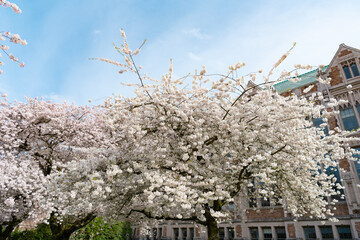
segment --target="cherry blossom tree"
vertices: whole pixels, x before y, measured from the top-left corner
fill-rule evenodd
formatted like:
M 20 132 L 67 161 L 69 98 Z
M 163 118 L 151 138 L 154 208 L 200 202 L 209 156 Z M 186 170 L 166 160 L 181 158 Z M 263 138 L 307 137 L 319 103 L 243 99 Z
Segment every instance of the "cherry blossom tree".
M 282 56 L 268 75 L 264 75 L 265 82 L 261 87 L 250 81 L 247 85 L 244 80 L 248 77 L 254 80 L 261 71 L 242 77 L 235 77 L 239 69 L 246 64 L 242 63 L 230 66 L 227 74 L 207 74 L 205 66 L 199 73 L 175 80 L 172 75 L 172 63 L 168 72 L 160 81 L 142 75 L 133 58 L 141 50 L 132 51 L 127 44 L 125 33 L 121 32 L 125 42 L 120 47 L 114 46 L 124 56 L 124 63 L 102 58 L 98 59 L 121 67 L 120 73 L 127 71 L 135 73 L 140 80 L 139 84 L 132 84 L 135 88 L 134 97 L 115 96 L 108 99 L 105 105 L 117 144 L 116 149 L 122 154 L 116 159 L 117 174 L 112 175 L 113 179 L 128 174 L 128 182 L 133 187 L 127 190 L 130 194 L 126 207 L 117 207 L 114 211 L 138 222 L 150 220 L 177 220 L 191 221 L 206 226 L 208 231 L 208 239 L 218 239 L 217 221 L 231 218 L 225 206 L 240 196 L 247 198 L 257 197 L 277 199 L 295 218 L 307 214 L 323 220 L 332 215 L 326 198 L 338 194 L 341 187 L 336 182 L 336 177 L 323 171 L 329 167 L 336 167 L 338 159 L 350 158 L 353 152 L 346 143 L 350 140 L 338 128 L 327 136 L 324 131 L 327 119 L 335 112 L 327 112 L 324 106 L 316 104 L 321 95 L 314 94 L 308 98 L 293 96 L 283 97 L 273 90 L 271 79 L 273 70 L 286 58 L 288 52 Z M 313 126 L 312 118 L 323 118 L 325 123 L 318 127 Z M 250 196 L 247 189 L 253 187 L 255 182 L 258 190 Z M 181 87 L 188 77 L 192 77 L 192 83 L 187 82 L 188 87 Z M 336 99 L 331 99 L 329 107 L 337 105 Z
M 98 170 L 101 160 L 101 154 L 97 152 L 92 153 L 91 148 L 107 147 L 108 139 L 102 112 L 99 108 L 81 107 L 64 103 L 58 104 L 36 99 L 27 99 L 26 103 L 18 102 L 10 103 L 5 99 L 0 102 L 1 107 L 0 116 L 1 125 L 0 130 L 1 142 L 0 147 L 1 161 L 0 170 L 3 176 L 0 181 L 0 211 L 1 239 L 5 239 L 20 222 L 28 218 L 41 220 L 50 218 L 49 222 L 53 231 L 54 239 L 63 239 L 77 229 L 85 225 L 95 217 L 98 209 L 91 206 L 96 197 L 91 198 L 93 189 L 90 185 L 80 186 L 81 181 L 96 185 L 90 176 L 90 172 Z M 88 194 L 76 194 L 75 190 L 79 190 L 88 188 Z

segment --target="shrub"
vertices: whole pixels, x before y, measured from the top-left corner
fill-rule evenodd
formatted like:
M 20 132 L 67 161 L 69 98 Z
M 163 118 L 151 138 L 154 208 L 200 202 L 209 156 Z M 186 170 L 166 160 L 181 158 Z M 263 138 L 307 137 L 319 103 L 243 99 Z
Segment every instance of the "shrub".
M 111 239 L 118 240 L 122 240 L 131 239 L 126 236 L 131 236 L 131 232 L 132 232 L 131 228 L 130 223 L 126 222 L 120 222 L 112 221 L 108 222 L 101 218 L 96 218 L 86 226 L 78 231 L 74 232 L 70 239 L 75 240 L 88 240 L 92 239 L 101 240 L 106 240 Z

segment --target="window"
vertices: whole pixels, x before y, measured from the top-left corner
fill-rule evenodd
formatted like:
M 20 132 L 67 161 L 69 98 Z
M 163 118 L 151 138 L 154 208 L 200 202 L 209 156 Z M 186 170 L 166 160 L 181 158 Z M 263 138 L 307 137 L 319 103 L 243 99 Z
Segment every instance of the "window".
M 359 76 L 359 72 L 355 62 L 352 62 L 350 66 L 353 73 L 354 77 Z
M 326 169 L 326 173 L 329 175 L 333 175 L 334 178 L 336 178 L 336 183 L 342 185 L 341 182 L 338 166 L 336 167 L 330 167 Z M 344 197 L 342 199 L 342 196 L 344 196 L 344 191 L 343 189 L 338 189 L 335 185 L 334 190 L 341 192 L 340 193 L 339 195 L 333 195 L 332 197 L 333 199 L 337 199 L 339 201 L 345 201 Z
M 251 227 L 249 228 L 251 240 L 255 240 L 259 239 L 259 235 L 258 228 L 256 227 Z
M 340 113 L 344 127 L 345 130 L 350 131 L 355 130 L 359 127 L 358 124 L 354 111 L 352 107 L 353 106 L 349 106 L 349 107 L 341 109 L 340 108 Z
M 323 121 L 323 118 L 313 118 L 312 120 L 315 127 L 320 128 L 320 125 L 326 122 Z M 328 126 L 326 126 L 323 131 L 324 131 L 325 134 L 328 135 Z
M 227 227 L 228 234 L 228 238 L 229 240 L 233 240 L 235 237 L 235 235 L 234 228 L 230 227 L 228 229 Z
M 194 238 L 194 228 L 190 228 L 190 240 L 193 240 Z
M 181 228 L 182 234 L 182 240 L 186 240 L 187 238 L 187 228 Z
M 262 230 L 263 230 L 264 240 L 271 240 L 272 238 L 272 232 L 271 227 L 263 227 Z
M 235 210 L 235 207 L 234 202 L 230 202 L 227 204 L 222 206 L 222 210 L 226 210 L 233 211 Z
M 360 165 L 358 161 L 360 161 L 360 154 L 357 154 L 353 156 L 358 160 L 356 161 L 354 161 L 355 167 L 358 175 L 359 181 L 360 179 Z M 355 148 L 355 149 L 360 151 L 360 147 L 359 147 Z
M 305 236 L 305 239 L 313 240 L 313 239 L 315 240 L 316 239 L 316 235 L 315 228 L 314 226 L 306 226 L 308 227 L 303 227 L 304 232 Z
M 286 232 L 285 227 L 275 227 L 275 230 L 277 237 L 278 240 L 285 240 L 286 238 Z
M 222 227 L 220 227 L 219 230 L 219 240 L 224 240 L 225 236 L 224 228 Z
M 282 199 L 278 197 L 274 197 L 272 200 L 273 205 L 276 206 L 282 206 L 283 204 L 282 205 L 283 200 Z
M 255 196 L 256 191 L 255 186 L 255 184 L 253 180 L 252 182 L 252 186 L 249 186 L 248 189 L 248 195 L 250 196 L 249 199 L 249 207 L 252 208 L 254 207 L 255 209 L 257 206 L 257 200 Z
M 179 240 L 179 228 L 174 228 L 173 230 L 174 234 L 174 238 L 175 240 Z
M 347 240 L 352 239 L 352 236 L 350 226 L 337 226 L 338 233 L 339 235 L 339 239 L 343 240 Z
M 263 207 L 270 206 L 270 199 L 268 198 L 262 198 L 261 201 L 261 206 Z
M 345 75 L 347 79 L 352 78 L 351 71 L 350 73 L 350 68 L 346 65 L 344 66 L 343 67 L 343 68 Z
M 332 228 L 331 226 L 320 226 L 320 228 L 319 226 L 322 237 L 323 240 L 327 240 L 334 239 Z
M 355 59 L 352 59 L 341 63 L 344 73 L 346 77 L 346 79 L 349 79 L 354 77 L 359 76 L 359 72 L 356 64 Z

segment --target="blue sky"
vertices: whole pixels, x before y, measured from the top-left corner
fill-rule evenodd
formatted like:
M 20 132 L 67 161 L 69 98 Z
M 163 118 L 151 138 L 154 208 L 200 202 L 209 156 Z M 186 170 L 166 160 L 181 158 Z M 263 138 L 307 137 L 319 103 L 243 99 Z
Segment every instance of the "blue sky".
M 124 29 L 134 50 L 146 38 L 147 42 L 140 54 L 136 58 L 136 62 L 144 67 L 145 72 L 156 78 L 167 72 L 169 59 L 173 58 L 175 75 L 182 76 L 206 65 L 209 73 L 223 73 L 227 71 L 227 66 L 243 60 L 248 64 L 242 71 L 244 74 L 261 69 L 269 70 L 279 57 L 297 41 L 297 46 L 284 64 L 280 66 L 280 70 L 286 69 L 291 70 L 294 64 L 303 63 L 315 65 L 328 64 L 341 43 L 360 48 L 360 2 L 356 0 L 335 1 L 285 0 L 280 1 L 240 0 L 235 1 L 213 0 L 166 0 L 105 0 L 101 1 L 89 0 L 32 0 L 13 0 L 24 12 L 18 16 L 9 9 L 0 9 L 0 30 L 18 33 L 29 42 L 27 46 L 10 45 L 10 52 L 26 63 L 24 69 L 2 57 L 5 64 L 2 68 L 4 72 L 0 77 L 0 91 L 7 94 L 10 99 L 24 101 L 24 96 L 35 97 L 43 97 L 58 102 L 65 100 L 79 104 L 87 104 L 88 99 L 92 99 L 94 104 L 101 104 L 105 98 L 113 93 L 131 96 L 131 89 L 121 86 L 119 82 L 137 82 L 136 76 L 127 74 L 119 76 L 117 67 L 102 62 L 87 60 L 93 57 L 104 57 L 116 60 L 121 59 L 113 49 L 112 42 L 121 43 L 120 28 Z

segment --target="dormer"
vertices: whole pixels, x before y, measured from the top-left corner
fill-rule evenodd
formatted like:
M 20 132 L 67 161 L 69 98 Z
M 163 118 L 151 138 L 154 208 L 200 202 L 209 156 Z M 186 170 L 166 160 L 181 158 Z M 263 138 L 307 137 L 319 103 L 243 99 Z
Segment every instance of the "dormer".
M 325 74 L 332 79 L 331 82 L 331 88 L 335 88 L 350 84 L 354 82 L 355 80 L 359 80 L 360 76 L 359 72 L 360 60 L 360 50 L 355 48 L 350 47 L 344 44 L 340 44 L 338 49 L 328 67 Z

